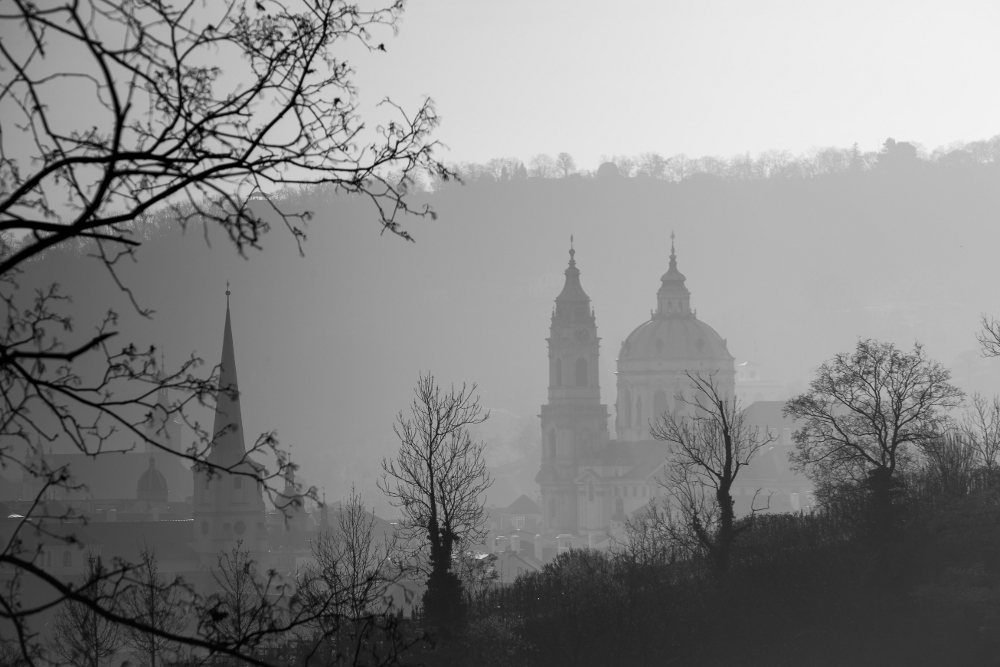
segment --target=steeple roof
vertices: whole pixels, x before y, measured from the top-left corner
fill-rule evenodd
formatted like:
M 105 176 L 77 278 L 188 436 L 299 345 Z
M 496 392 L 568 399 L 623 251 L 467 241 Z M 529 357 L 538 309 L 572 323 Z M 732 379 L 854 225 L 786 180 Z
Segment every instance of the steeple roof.
M 569 252 L 570 258 L 568 266 L 564 273 L 565 277 L 564 287 L 555 300 L 556 305 L 554 319 L 563 320 L 585 321 L 591 318 L 590 303 L 590 298 L 584 291 L 580 282 L 580 272 L 576 265 L 575 256 L 575 251 L 573 247 L 573 239 L 571 235 L 571 246 Z
M 223 345 L 215 417 L 213 430 L 214 438 L 209 456 L 209 462 L 216 465 L 227 467 L 238 463 L 245 457 L 246 451 L 244 443 L 238 384 L 229 303 L 230 292 L 227 285 L 227 303 Z

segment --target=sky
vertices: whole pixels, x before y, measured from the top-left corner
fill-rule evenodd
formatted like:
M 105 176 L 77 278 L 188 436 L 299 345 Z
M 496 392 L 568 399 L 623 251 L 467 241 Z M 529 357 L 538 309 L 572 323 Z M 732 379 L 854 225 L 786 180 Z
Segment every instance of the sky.
M 387 94 L 411 107 L 426 94 L 435 100 L 442 122 L 436 137 L 450 148 L 443 157 L 458 162 L 513 156 L 527 161 L 533 154 L 570 152 L 581 168 L 596 169 L 602 155 L 642 153 L 730 156 L 775 149 L 801 153 L 816 147 L 858 145 L 873 151 L 888 137 L 917 142 L 930 150 L 941 145 L 984 138 L 1000 133 L 996 112 L 1000 104 L 1000 45 L 994 29 L 1000 24 L 1000 4 L 957 0 L 945 2 L 841 0 L 837 2 L 624 0 L 612 3 L 589 0 L 436 0 L 408 3 L 397 37 L 386 39 L 387 54 L 362 54 L 355 60 L 362 97 L 377 101 Z

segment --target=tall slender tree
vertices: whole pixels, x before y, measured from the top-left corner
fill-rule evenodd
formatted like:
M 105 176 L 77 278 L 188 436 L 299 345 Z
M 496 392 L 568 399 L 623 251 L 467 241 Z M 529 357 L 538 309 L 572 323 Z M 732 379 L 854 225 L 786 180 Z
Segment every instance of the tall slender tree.
M 759 450 L 775 439 L 767 431 L 748 424 L 736 398 L 728 396 L 711 375 L 707 377 L 686 372 L 692 388 L 690 395 L 678 394 L 675 400 L 686 409 L 660 415 L 650 428 L 653 438 L 672 443 L 665 485 L 683 519 L 680 523 L 662 523 L 662 527 L 673 534 L 683 546 L 700 550 L 708 556 L 716 572 L 725 573 L 729 568 L 733 543 L 745 526 L 737 526 L 732 489 L 742 468 L 748 465 Z
M 427 590 L 423 599 L 425 612 L 431 623 L 445 628 L 461 621 L 462 595 L 461 581 L 452 570 L 453 554 L 462 544 L 481 537 L 484 514 L 484 495 L 492 482 L 486 468 L 483 443 L 472 440 L 470 427 L 483 423 L 490 415 L 480 407 L 475 385 L 442 391 L 431 374 L 419 377 L 409 417 L 399 412 L 394 429 L 400 441 L 400 450 L 394 459 L 382 459 L 383 474 L 379 484 L 381 489 L 402 512 L 402 529 L 427 546 Z

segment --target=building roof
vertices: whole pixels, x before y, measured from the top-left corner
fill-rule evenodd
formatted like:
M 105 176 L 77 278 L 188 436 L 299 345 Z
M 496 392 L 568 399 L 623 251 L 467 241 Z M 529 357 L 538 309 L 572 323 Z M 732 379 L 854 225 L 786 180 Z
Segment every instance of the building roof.
M 575 251 L 572 246 L 572 236 L 571 238 L 570 259 L 565 273 L 565 282 L 562 290 L 555 300 L 555 310 L 553 314 L 553 322 L 558 321 L 562 323 L 584 323 L 593 324 L 594 318 L 590 306 L 590 299 L 583 289 L 580 280 L 580 270 L 576 267 L 575 256 Z
M 541 514 L 541 508 L 530 498 L 523 494 L 518 498 L 509 506 L 503 512 L 509 514 L 527 515 L 536 514 Z
M 136 498 L 137 483 L 149 467 L 149 454 L 123 450 L 119 451 L 105 451 L 96 456 L 79 453 L 69 454 L 44 454 L 49 467 L 54 470 L 65 466 L 70 475 L 72 484 L 82 484 L 86 486 L 85 492 L 69 494 L 75 498 L 85 498 L 87 493 L 95 500 L 116 500 Z M 193 476 L 180 457 L 170 454 L 162 453 L 157 455 L 156 470 L 164 476 L 170 500 L 180 502 L 193 490 Z M 28 496 L 22 499 L 30 499 L 37 490 L 26 489 Z
M 638 326 L 623 342 L 618 359 L 620 370 L 632 370 L 621 366 L 630 361 L 683 361 L 688 370 L 699 370 L 690 366 L 692 361 L 713 361 L 715 366 L 720 363 L 731 369 L 735 360 L 727 349 L 726 342 L 713 328 L 697 319 L 696 314 L 690 307 L 690 293 L 685 284 L 686 277 L 678 270 L 672 235 L 669 270 L 661 277 L 661 286 L 657 294 L 657 308 L 651 319 Z
M 243 460 L 246 454 L 240 405 L 238 382 L 229 304 L 229 290 L 227 289 L 227 303 L 222 354 L 213 432 L 215 436 L 208 458 L 210 463 L 223 467 L 233 466 Z
M 149 466 L 145 472 L 140 476 L 136 488 L 136 499 L 141 500 L 161 502 L 165 503 L 168 499 L 168 487 L 167 482 L 164 476 L 155 466 L 155 456 L 149 455 Z
M 193 519 L 169 521 L 91 522 L 85 528 L 86 532 L 103 544 L 102 555 L 105 559 L 117 557 L 127 562 L 136 563 L 141 560 L 141 552 L 145 547 L 154 551 L 161 564 L 181 562 L 197 562 L 198 558 L 189 543 L 194 541 Z

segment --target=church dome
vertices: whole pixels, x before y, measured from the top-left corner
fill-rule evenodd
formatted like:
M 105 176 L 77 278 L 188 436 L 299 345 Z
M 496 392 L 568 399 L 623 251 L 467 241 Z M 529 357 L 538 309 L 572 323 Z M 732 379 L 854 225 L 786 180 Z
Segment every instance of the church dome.
M 619 362 L 668 360 L 675 361 L 714 361 L 730 357 L 725 341 L 712 327 L 693 316 L 685 317 L 655 317 L 636 328 L 623 342 L 619 356 Z
M 155 461 L 154 457 L 150 456 L 149 461 L 149 467 L 140 477 L 137 485 L 136 496 L 138 500 L 161 502 L 167 502 L 168 496 L 168 489 L 166 480 L 163 474 L 155 468 Z
M 685 283 L 686 277 L 678 270 L 672 235 L 669 270 L 661 276 L 661 284 L 657 294 L 657 307 L 648 320 L 637 327 L 623 342 L 617 362 L 618 394 L 616 405 L 616 431 L 620 440 L 627 441 L 647 440 L 649 436 L 649 423 L 666 413 L 683 409 L 694 376 L 711 379 L 724 395 L 731 396 L 735 393 L 735 360 L 728 350 L 726 342 L 711 326 L 699 320 L 690 303 L 691 295 Z

